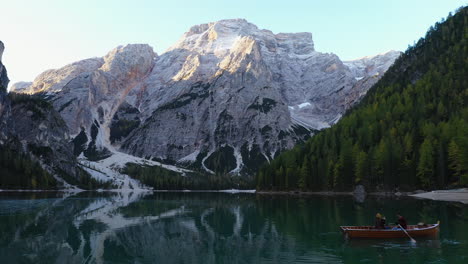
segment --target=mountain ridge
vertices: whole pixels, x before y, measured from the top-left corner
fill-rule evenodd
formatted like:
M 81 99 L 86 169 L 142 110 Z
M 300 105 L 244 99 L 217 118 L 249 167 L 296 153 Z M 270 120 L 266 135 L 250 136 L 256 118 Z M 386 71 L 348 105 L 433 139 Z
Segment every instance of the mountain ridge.
M 262 30 L 245 20 L 235 19 L 216 22 L 194 26 L 164 53 L 158 55 L 147 44 L 134 44 L 118 47 L 101 58 L 93 58 L 73 63 L 59 69 L 47 71 L 38 76 L 28 89 L 25 84 L 12 86 L 12 91 L 27 93 L 45 93 L 48 99 L 62 116 L 74 138 L 82 135 L 83 143 L 75 145 L 89 161 L 104 159 L 116 151 L 120 151 L 143 158 L 184 166 L 195 166 L 209 173 L 240 173 L 251 174 L 258 164 L 271 160 L 280 152 L 289 148 L 311 136 L 315 131 L 329 126 L 337 121 L 341 115 L 363 96 L 401 53 L 391 52 L 375 61 L 373 57 L 358 65 L 354 61 L 353 71 L 335 55 L 315 51 L 312 33 L 282 33 L 274 34 L 268 30 Z M 226 157 L 228 165 L 218 161 L 220 157 Z

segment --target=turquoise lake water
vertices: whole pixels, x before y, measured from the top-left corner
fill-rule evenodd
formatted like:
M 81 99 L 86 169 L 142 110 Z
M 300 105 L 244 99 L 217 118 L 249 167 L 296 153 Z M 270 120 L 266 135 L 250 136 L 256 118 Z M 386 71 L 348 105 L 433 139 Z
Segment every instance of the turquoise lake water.
M 468 263 L 468 205 L 406 198 L 396 199 L 371 197 L 360 203 L 349 196 L 333 197 L 314 196 L 300 197 L 273 195 L 208 193 L 84 193 L 66 197 L 58 193 L 4 193 L 0 194 L 0 263 Z M 376 211 L 384 214 L 389 222 L 393 222 L 397 211 L 401 212 L 410 223 L 441 221 L 441 231 L 438 239 L 418 239 L 415 245 L 406 239 L 388 241 L 370 240 L 345 240 L 339 229 L 339 225 L 372 225 Z

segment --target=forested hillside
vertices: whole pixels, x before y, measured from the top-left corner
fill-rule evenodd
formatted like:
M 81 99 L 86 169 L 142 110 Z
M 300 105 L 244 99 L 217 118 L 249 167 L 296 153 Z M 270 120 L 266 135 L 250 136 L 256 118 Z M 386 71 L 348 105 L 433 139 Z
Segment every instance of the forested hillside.
M 336 125 L 319 133 L 304 144 L 282 154 L 257 173 L 257 188 L 261 190 L 329 190 L 349 190 L 359 182 L 372 189 L 390 189 L 441 188 L 468 184 L 468 7 L 464 7 L 429 29 L 426 35 L 404 53 L 368 93 L 359 104 L 346 114 Z

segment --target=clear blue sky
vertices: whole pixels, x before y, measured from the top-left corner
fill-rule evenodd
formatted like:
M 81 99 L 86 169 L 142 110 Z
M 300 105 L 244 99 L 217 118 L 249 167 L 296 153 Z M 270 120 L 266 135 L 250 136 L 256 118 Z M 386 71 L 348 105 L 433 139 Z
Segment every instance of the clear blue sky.
M 108 0 L 59 0 L 39 1 L 11 0 L 0 3 L 0 38 L 6 45 L 3 61 L 7 68 L 11 83 L 23 80 L 32 81 L 38 74 L 47 69 L 60 67 L 77 60 L 104 55 L 116 46 L 129 43 L 148 43 L 160 54 L 172 44 L 193 25 L 229 18 L 244 18 L 262 28 L 271 30 L 275 33 L 282 32 L 312 32 L 317 51 L 335 53 L 341 58 L 347 60 L 392 50 L 405 50 L 407 46 L 423 36 L 429 27 L 455 9 L 466 4 L 466 0 L 314 0 L 191 0 L 134 0 L 130 1 Z

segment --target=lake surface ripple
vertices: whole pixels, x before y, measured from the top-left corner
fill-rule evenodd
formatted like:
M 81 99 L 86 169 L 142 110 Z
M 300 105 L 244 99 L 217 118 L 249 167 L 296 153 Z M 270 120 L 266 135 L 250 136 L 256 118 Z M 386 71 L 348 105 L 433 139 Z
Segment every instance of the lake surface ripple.
M 370 198 L 360 203 L 350 197 L 324 197 L 320 196 L 298 197 L 271 195 L 213 193 L 95 193 L 87 192 L 69 196 L 58 193 L 4 193 L 0 194 L 0 263 L 468 263 L 468 206 L 463 204 L 411 199 Z M 388 241 L 382 240 L 345 240 L 339 229 L 339 225 L 371 225 L 377 211 L 385 215 L 390 223 L 394 222 L 396 212 L 401 212 L 411 224 L 419 222 L 434 223 L 441 220 L 441 231 L 438 239 L 417 239 L 416 245 L 405 239 Z

